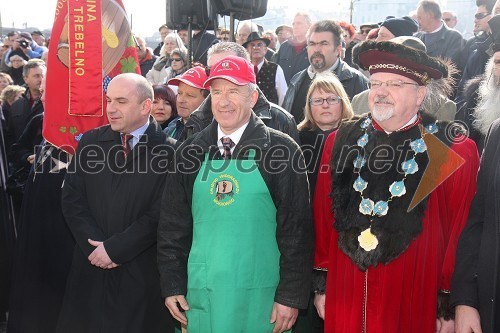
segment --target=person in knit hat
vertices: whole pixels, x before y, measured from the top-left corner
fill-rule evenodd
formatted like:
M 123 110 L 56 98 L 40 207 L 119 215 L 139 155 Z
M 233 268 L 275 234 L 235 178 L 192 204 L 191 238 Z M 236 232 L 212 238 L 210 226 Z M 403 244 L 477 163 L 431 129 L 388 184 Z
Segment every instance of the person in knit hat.
M 405 16 L 401 18 L 391 18 L 387 19 L 381 24 L 376 41 L 386 41 L 392 39 L 396 37 L 405 36 L 412 36 L 418 29 L 418 23 L 409 16 Z

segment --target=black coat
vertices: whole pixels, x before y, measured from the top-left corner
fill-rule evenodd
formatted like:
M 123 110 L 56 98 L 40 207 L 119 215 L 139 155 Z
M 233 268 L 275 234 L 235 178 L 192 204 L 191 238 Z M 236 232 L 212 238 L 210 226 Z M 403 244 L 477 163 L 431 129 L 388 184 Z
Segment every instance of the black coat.
M 368 79 L 359 71 L 351 67 L 344 61 L 340 60 L 338 66 L 333 72 L 342 84 L 350 100 L 352 100 L 354 96 L 368 89 Z M 303 107 L 305 107 L 306 102 L 305 100 L 300 104 L 304 106 L 301 108 L 302 114 L 294 114 L 293 108 L 295 100 L 299 94 L 299 90 L 301 89 L 302 82 L 308 78 L 308 73 L 307 68 L 302 71 L 294 75 L 289 84 L 288 89 L 282 104 L 283 108 L 291 113 L 299 123 L 304 118 L 303 111 Z
M 272 58 L 271 61 L 276 63 L 282 67 L 287 84 L 289 84 L 293 76 L 298 73 L 305 69 L 310 65 L 309 61 L 306 44 L 305 43 L 303 47 L 299 53 L 296 53 L 295 48 L 296 47 L 292 44 L 292 40 L 288 40 L 281 44 L 279 49 Z
M 280 280 L 275 295 L 275 302 L 294 308 L 305 308 L 308 303 L 311 282 L 313 251 L 313 228 L 308 198 L 309 194 L 304 159 L 297 144 L 291 138 L 265 126 L 261 120 L 253 114 L 250 121 L 232 155 L 235 159 L 247 159 L 248 149 L 255 149 L 258 168 L 268 188 L 277 210 L 276 217 L 276 239 L 281 254 L 280 263 Z M 192 215 L 191 210 L 193 187 L 200 167 L 206 152 L 210 159 L 222 159 L 217 143 L 217 125 L 215 121 L 201 132 L 185 141 L 176 152 L 176 172 L 167 177 L 158 232 L 158 259 L 163 297 L 187 294 L 187 262 L 192 240 Z
M 67 169 L 57 167 L 63 165 L 56 162 L 69 163 L 70 155 L 48 144 L 44 144 L 42 148 L 37 151 L 36 161 L 27 181 L 21 210 L 20 219 L 16 226 L 18 231 L 9 308 L 8 332 L 17 333 L 54 332 L 57 322 L 63 299 L 67 277 L 70 269 L 74 243 L 73 237 L 64 219 L 61 208 L 61 188 Z M 39 121 L 39 128 L 41 132 L 41 120 L 38 115 L 30 122 Z
M 500 226 L 499 202 L 500 192 L 500 170 L 498 166 L 500 162 L 500 120 L 496 120 L 493 124 L 486 139 L 485 149 L 482 156 L 477 182 L 477 190 L 476 195 L 472 203 L 467 223 L 462 233 L 458 244 L 455 269 L 452 281 L 451 305 L 467 305 L 478 309 L 480 314 L 482 331 L 486 333 L 500 332 L 500 304 L 499 291 Z
M 150 120 L 150 124 L 143 136 L 124 161 L 119 133 L 112 130 L 109 125 L 92 130 L 83 135 L 69 168 L 62 191 L 62 209 L 69 227 L 75 238 L 76 245 L 57 332 L 65 333 L 70 332 L 173 332 L 171 319 L 161 297 L 156 260 L 156 239 L 161 200 L 168 164 L 173 155 L 173 142 L 168 139 L 154 120 Z M 121 266 L 113 269 L 101 269 L 90 264 L 88 257 L 95 248 L 88 243 L 88 238 L 102 242 L 111 260 Z
M 16 142 L 20 137 L 29 121 L 36 115 L 41 113 L 45 110 L 43 104 L 39 97 L 34 101 L 33 105 L 30 105 L 30 93 L 27 87 L 26 93 L 19 99 L 11 105 L 10 120 L 7 120 L 7 124 L 9 132 L 12 132 L 14 142 Z

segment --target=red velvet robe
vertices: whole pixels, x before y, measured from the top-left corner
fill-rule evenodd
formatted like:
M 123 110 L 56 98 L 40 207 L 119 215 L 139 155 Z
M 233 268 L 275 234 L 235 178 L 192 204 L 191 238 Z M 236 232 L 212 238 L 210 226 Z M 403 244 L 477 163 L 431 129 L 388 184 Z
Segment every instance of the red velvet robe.
M 338 333 L 364 332 L 373 333 L 428 333 L 436 331 L 437 294 L 439 290 L 450 290 L 450 283 L 455 261 L 455 252 L 459 236 L 467 218 L 471 201 L 475 193 L 477 172 L 479 165 L 479 158 L 474 142 L 468 139 L 461 143 L 452 145 L 452 149 L 465 159 L 465 163 L 430 194 L 427 204 L 422 231 L 404 252 L 387 264 L 380 264 L 375 267 L 369 267 L 366 272 L 361 271 L 338 247 L 338 233 L 332 226 L 335 220 L 331 211 L 332 201 L 329 195 L 331 191 L 331 178 L 329 164 L 335 139 L 336 131 L 327 138 L 322 158 L 313 205 L 316 234 L 315 269 L 328 270 L 327 277 L 325 323 L 325 333 Z

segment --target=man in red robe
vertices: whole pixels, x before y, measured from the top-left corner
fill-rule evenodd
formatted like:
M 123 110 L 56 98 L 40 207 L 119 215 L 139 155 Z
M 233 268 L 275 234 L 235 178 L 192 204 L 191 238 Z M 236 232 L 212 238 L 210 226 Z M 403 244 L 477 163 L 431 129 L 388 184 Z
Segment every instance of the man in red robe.
M 347 332 L 390 333 L 453 332 L 453 315 L 448 305 L 451 276 L 454 268 L 456 244 L 465 222 L 476 186 L 475 182 L 479 161 L 475 144 L 463 135 L 451 124 L 434 119 L 419 110 L 426 94 L 431 93 L 429 83 L 448 75 L 448 67 L 440 60 L 430 57 L 424 52 L 397 43 L 366 41 L 357 48 L 352 58 L 364 69 L 370 71 L 369 115 L 346 123 L 327 139 L 321 163 L 331 169 L 319 174 L 313 206 L 316 227 L 315 280 L 315 304 L 320 316 L 325 319 L 325 332 L 332 333 Z

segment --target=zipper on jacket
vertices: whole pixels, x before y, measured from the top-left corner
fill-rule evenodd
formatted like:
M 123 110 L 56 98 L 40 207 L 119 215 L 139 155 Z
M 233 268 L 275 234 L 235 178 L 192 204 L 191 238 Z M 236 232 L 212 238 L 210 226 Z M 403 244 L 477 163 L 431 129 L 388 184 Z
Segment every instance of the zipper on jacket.
M 362 317 L 363 315 L 362 322 L 362 333 L 366 333 L 367 331 L 367 308 L 368 288 L 368 269 L 367 269 L 364 274 L 364 281 L 363 300 L 363 310 Z

